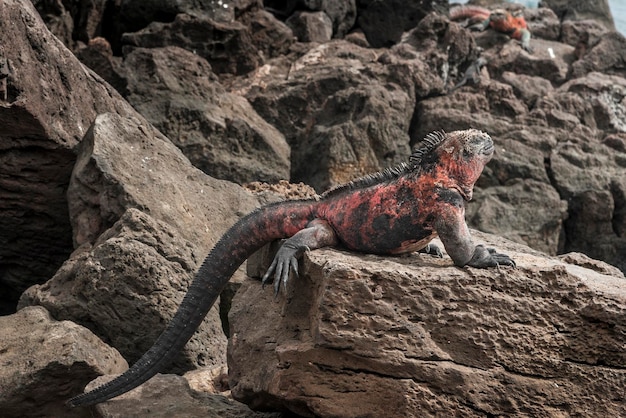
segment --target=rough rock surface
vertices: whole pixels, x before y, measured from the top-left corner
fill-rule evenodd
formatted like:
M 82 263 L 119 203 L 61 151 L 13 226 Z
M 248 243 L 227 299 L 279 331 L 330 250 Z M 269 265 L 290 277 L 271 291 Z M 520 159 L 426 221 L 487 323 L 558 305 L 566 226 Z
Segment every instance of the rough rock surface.
M 74 320 L 88 327 L 133 362 L 149 348 L 174 313 L 199 263 L 228 226 L 242 213 L 233 212 L 233 208 L 248 213 L 257 203 L 251 195 L 229 183 L 207 177 L 188 162 L 177 148 L 153 128 L 136 119 L 122 118 L 113 114 L 99 115 L 82 143 L 69 188 L 68 195 L 75 242 L 78 249 L 53 278 L 43 285 L 30 287 L 22 297 L 20 305 L 40 304 L 48 308 L 56 318 Z M 193 366 L 223 363 L 225 340 L 216 306 L 175 365 L 175 369 L 187 369 Z
M 245 94 L 259 114 L 283 133 L 291 147 L 291 181 L 303 181 L 321 191 L 359 176 L 405 161 L 409 154 L 409 130 L 417 99 L 444 92 L 445 83 L 443 71 L 447 68 L 455 70 L 462 61 L 460 57 L 473 52 L 475 44 L 469 33 L 447 25 L 445 18 L 437 15 L 430 15 L 418 25 L 419 35 L 389 51 L 366 48 L 344 40 L 333 41 L 304 49 L 295 60 L 286 64 L 280 60 L 273 60 L 247 80 L 239 82 L 236 86 Z
M 149 26 L 139 31 L 122 35 L 122 43 L 129 45 L 150 48 L 169 46 L 177 46 L 193 51 L 202 57 L 208 60 L 214 70 L 218 73 L 244 74 L 259 66 L 261 59 L 253 45 L 249 31 L 246 26 L 239 22 L 217 22 L 208 18 L 183 14 L 178 14 L 172 23 L 152 22 Z
M 0 301 L 2 312 L 14 311 L 16 298 L 30 285 L 49 279 L 72 251 L 72 239 L 65 194 L 75 158 L 72 148 L 80 141 L 98 113 L 113 111 L 125 116 L 134 113 L 130 105 L 115 91 L 100 78 L 89 72 L 55 36 L 50 33 L 29 1 L 8 0 L 0 3 L 2 44 L 0 48 L 0 57 L 8 62 L 8 75 L 1 82 L 6 84 L 7 98 L 0 96 L 0 204 Z
M 275 413 L 254 412 L 245 405 L 221 395 L 215 395 L 190 388 L 189 383 L 185 377 L 174 375 L 158 375 L 140 387 L 111 401 L 95 407 L 99 417 L 108 418 L 137 417 L 153 417 L 157 418 L 184 417 L 229 418 L 280 418 L 283 414 Z M 88 385 L 87 389 L 92 389 L 111 380 L 114 376 L 102 376 Z
M 623 416 L 626 412 L 622 397 L 626 362 L 626 279 L 617 269 L 575 253 L 563 259 L 545 257 L 537 252 L 505 240 L 474 232 L 475 237 L 514 257 L 518 269 L 484 270 L 454 267 L 449 258 L 438 259 L 423 254 L 397 258 L 358 255 L 334 250 L 318 250 L 305 254 L 299 278 L 291 280 L 286 297 L 274 299 L 271 290 L 260 291 L 258 280 L 245 282 L 233 301 L 230 318 L 232 335 L 228 345 L 232 395 L 255 408 L 287 409 L 303 416 L 371 417 L 382 416 L 420 417 L 425 416 Z
M 560 18 L 565 21 L 576 21 L 592 19 L 600 23 L 610 29 L 615 29 L 608 0 L 602 0 L 591 2 L 583 0 L 542 0 L 542 5 L 555 11 Z
M 448 6 L 448 1 L 439 0 L 435 1 L 423 1 L 425 0 L 407 2 L 400 0 L 358 0 L 358 22 L 360 27 L 366 35 L 367 39 L 372 47 L 389 47 L 400 41 L 403 33 L 415 27 L 419 21 L 431 12 L 436 11 L 442 13 L 446 11 Z
M 28 307 L 12 315 L 0 316 L 0 334 L 2 338 L 0 353 L 0 409 L 4 417 L 91 417 L 89 410 L 71 410 L 64 405 L 65 399 L 83 388 L 85 384 L 99 374 L 111 374 L 120 373 L 128 367 L 123 357 L 114 349 L 108 346 L 85 328 L 68 321 L 59 322 L 53 319 L 44 307 Z
M 206 60 L 186 50 L 176 47 L 147 49 L 135 48 L 125 56 L 125 67 L 134 71 L 126 71 L 127 100 L 158 129 L 177 145 L 194 165 L 213 177 L 239 182 L 264 181 L 273 182 L 289 178 L 290 166 L 290 149 L 283 135 L 259 116 L 245 98 L 226 91 L 216 78 Z

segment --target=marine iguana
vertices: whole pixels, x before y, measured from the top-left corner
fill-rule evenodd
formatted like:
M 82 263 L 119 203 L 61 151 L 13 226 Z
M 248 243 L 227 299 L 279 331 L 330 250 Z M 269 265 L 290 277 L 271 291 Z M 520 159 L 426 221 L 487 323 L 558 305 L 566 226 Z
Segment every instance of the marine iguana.
M 501 33 L 507 34 L 512 38 L 521 41 L 522 48 L 531 54 L 533 50 L 530 44 L 531 35 L 526 22 L 520 10 L 510 12 L 504 9 L 496 9 L 492 11 L 479 6 L 457 6 L 450 10 L 450 20 L 470 19 L 471 22 L 477 20 L 479 22 L 468 27 L 472 30 L 483 31 L 489 27 Z
M 263 284 L 273 277 L 275 294 L 279 294 L 281 282 L 285 288 L 291 271 L 298 271 L 298 257 L 305 251 L 339 244 L 350 250 L 376 254 L 400 254 L 424 249 L 435 236 L 439 236 L 455 265 L 481 268 L 515 265 L 514 261 L 506 255 L 473 243 L 464 218 L 465 212 L 464 202 L 472 198 L 474 184 L 494 152 L 494 144 L 489 135 L 477 130 L 471 129 L 463 131 L 431 133 L 415 148 L 408 162 L 361 178 L 327 191 L 318 199 L 286 201 L 267 205 L 242 218 L 227 231 L 204 260 L 174 317 L 152 347 L 130 368 L 112 381 L 67 401 L 70 406 L 96 404 L 120 395 L 140 385 L 157 373 L 174 358 L 191 337 L 237 268 L 254 252 L 267 243 L 285 238 L 263 280 Z
M 475 61 L 471 63 L 466 70 L 462 79 L 458 83 L 448 90 L 448 94 L 452 93 L 457 89 L 465 85 L 469 82 L 473 84 L 477 84 L 480 79 L 480 72 L 483 66 L 487 65 L 487 59 L 481 56 L 479 56 Z

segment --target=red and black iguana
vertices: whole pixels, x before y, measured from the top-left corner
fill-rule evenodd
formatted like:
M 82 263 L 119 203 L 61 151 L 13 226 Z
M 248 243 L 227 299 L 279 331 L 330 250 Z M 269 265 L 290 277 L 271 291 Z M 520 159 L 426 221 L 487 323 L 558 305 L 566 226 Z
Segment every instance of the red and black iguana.
M 194 333 L 234 272 L 249 256 L 264 245 L 277 239 L 288 238 L 278 251 L 263 280 L 263 285 L 273 275 L 275 294 L 279 293 L 281 282 L 285 287 L 291 271 L 298 272 L 298 258 L 303 252 L 327 246 L 341 245 L 351 250 L 375 254 L 400 254 L 426 249 L 430 241 L 438 235 L 456 266 L 470 266 L 480 268 L 515 265 L 514 261 L 506 255 L 473 243 L 466 224 L 464 202 L 471 199 L 474 185 L 494 151 L 493 141 L 486 133 L 471 129 L 449 133 L 439 132 L 429 134 L 412 153 L 409 162 L 356 180 L 328 191 L 318 199 L 286 201 L 261 207 L 240 220 L 226 232 L 206 258 L 197 273 L 173 319 L 151 348 L 128 370 L 110 382 L 68 401 L 69 406 L 96 404 L 120 395 L 138 386 L 156 374 L 177 355 Z M 430 248 L 430 252 L 441 253 L 438 249 Z
M 531 54 L 533 50 L 530 45 L 531 33 L 528 29 L 527 23 L 524 18 L 521 10 L 510 12 L 504 9 L 496 9 L 492 11 L 479 6 L 458 6 L 450 9 L 450 20 L 470 19 L 470 30 L 483 31 L 489 27 L 501 33 L 507 34 L 512 38 L 521 41 L 522 48 Z M 472 24 L 474 21 L 478 21 L 478 23 Z

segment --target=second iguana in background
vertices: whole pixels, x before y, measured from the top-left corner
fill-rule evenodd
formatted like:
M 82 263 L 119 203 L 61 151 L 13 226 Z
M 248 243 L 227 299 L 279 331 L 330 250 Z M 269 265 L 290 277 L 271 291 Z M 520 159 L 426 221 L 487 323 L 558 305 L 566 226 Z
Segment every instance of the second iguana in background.
M 260 208 L 240 220 L 226 232 L 203 262 L 174 317 L 152 347 L 128 370 L 113 380 L 87 393 L 78 395 L 67 402 L 71 406 L 96 404 L 120 395 L 140 385 L 163 369 L 178 353 L 192 336 L 237 268 L 252 254 L 266 244 L 278 239 L 288 238 L 278 251 L 262 283 L 273 277 L 275 294 L 279 292 L 281 284 L 286 287 L 290 272 L 298 270 L 298 257 L 305 251 L 336 245 L 358 252 L 387 255 L 406 253 L 426 249 L 433 238 L 439 236 L 455 265 L 482 268 L 515 265 L 514 261 L 506 255 L 473 243 L 465 219 L 465 201 L 472 199 L 473 187 L 494 152 L 494 144 L 489 134 L 471 129 L 447 133 L 437 132 L 430 134 L 416 147 L 407 163 L 366 176 L 330 190 L 315 199 L 288 201 L 271 204 Z
M 527 23 L 523 15 L 522 10 L 509 11 L 504 9 L 496 9 L 491 11 L 481 6 L 469 6 L 457 6 L 450 9 L 450 19 L 454 21 L 464 19 L 470 19 L 469 24 L 470 30 L 483 31 L 490 27 L 496 31 L 507 35 L 514 39 L 519 40 L 523 49 L 532 54 L 533 50 L 530 44 L 531 36 Z

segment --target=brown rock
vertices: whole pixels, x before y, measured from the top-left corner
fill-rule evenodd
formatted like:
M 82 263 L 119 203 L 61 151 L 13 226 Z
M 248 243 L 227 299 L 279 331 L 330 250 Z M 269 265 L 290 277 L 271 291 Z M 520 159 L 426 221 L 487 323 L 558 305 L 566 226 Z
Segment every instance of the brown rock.
M 270 13 L 264 10 L 254 10 L 241 16 L 240 21 L 248 27 L 253 45 L 265 59 L 277 57 L 288 53 L 290 48 L 296 40 L 290 27 L 277 19 Z
M 19 294 L 29 286 L 49 279 L 72 251 L 72 234 L 67 207 L 66 191 L 75 158 L 74 148 L 87 131 L 98 113 L 113 112 L 123 115 L 135 114 L 134 110 L 108 85 L 84 67 L 46 27 L 30 2 L 9 0 L 0 2 L 0 15 L 5 23 L 0 28 L 3 47 L 0 54 L 7 61 L 6 100 L 0 100 L 0 221 L 0 302 L 3 312 L 13 312 Z
M 357 17 L 357 0 L 338 0 L 336 1 L 321 1 L 322 10 L 330 17 L 333 23 L 333 36 L 336 38 L 343 38 L 354 28 Z
M 560 41 L 569 45 L 579 48 L 584 48 L 584 51 L 576 58 L 581 58 L 593 45 L 597 44 L 604 35 L 610 31 L 599 22 L 595 20 L 582 20 L 580 21 L 567 21 L 562 23 L 561 28 L 561 34 Z
M 590 72 L 600 72 L 617 75 L 623 78 L 626 76 L 626 39 L 621 33 L 613 31 L 606 34 L 601 37 L 599 42 L 587 49 L 580 59 L 572 64 L 571 73 L 571 77 L 581 77 Z
M 105 11 L 111 5 L 107 5 L 107 0 L 87 0 L 72 2 L 64 2 L 60 0 L 47 1 L 43 0 L 36 0 L 32 2 L 35 7 L 52 33 L 56 36 L 69 48 L 73 50 L 82 43 L 84 44 L 93 38 L 102 35 L 101 31 L 103 23 Z
M 107 346 L 87 329 L 68 321 L 56 322 L 43 307 L 27 307 L 12 315 L 0 317 L 0 333 L 2 337 L 2 347 L 0 353 L 0 406 L 4 417 L 91 417 L 88 410 L 71 410 L 65 406 L 65 401 L 98 374 L 110 374 L 119 373 L 127 368 L 127 363 L 115 349 Z
M 523 16 L 526 21 L 533 38 L 539 38 L 547 40 L 556 41 L 558 40 L 561 32 L 561 23 L 557 16 L 551 9 L 543 7 L 537 8 L 525 8 L 523 11 Z
M 258 73 L 260 79 L 254 78 L 255 85 L 249 88 L 247 96 L 257 112 L 266 120 L 278 128 L 284 135 L 291 147 L 291 182 L 303 181 L 321 191 L 331 186 L 403 161 L 410 152 L 407 132 L 414 105 L 412 94 L 393 82 L 383 66 L 376 62 L 377 56 L 376 52 L 345 41 L 335 40 L 312 48 L 292 64 L 286 78 L 283 72 Z
M 286 22 L 300 42 L 325 42 L 330 40 L 333 34 L 331 18 L 323 12 L 298 12 L 289 17 Z
M 543 97 L 554 90 L 552 84 L 544 78 L 531 76 L 507 71 L 502 74 L 502 80 L 513 87 L 516 96 L 522 99 L 527 106 L 530 107 L 534 105 L 537 99 Z
M 241 74 L 246 74 L 260 65 L 262 61 L 252 43 L 249 29 L 241 23 L 236 21 L 222 22 L 215 21 L 209 18 L 184 14 L 178 14 L 171 23 L 152 22 L 145 28 L 137 32 L 127 33 L 122 36 L 122 42 L 127 45 L 146 48 L 156 48 L 168 46 L 176 46 L 192 51 L 207 60 L 216 73 Z
M 267 0 L 263 2 L 264 6 L 278 17 L 284 20 L 289 20 L 302 13 L 309 14 L 311 11 L 314 14 L 321 12 L 329 18 L 331 23 L 330 33 L 333 38 L 343 38 L 348 32 L 354 28 L 357 15 L 356 0 L 339 0 L 335 1 L 317 0 L 287 1 L 279 1 Z
M 128 94 L 126 87 L 127 83 L 122 74 L 122 58 L 114 56 L 110 43 L 105 38 L 97 37 L 90 40 L 87 45 L 76 50 L 75 54 L 80 61 L 101 77 L 121 94 L 126 95 Z
M 518 41 L 508 39 L 503 43 L 502 34 L 498 34 L 492 31 L 486 31 L 477 36 L 477 44 L 486 49 L 493 48 L 485 52 L 488 62 L 488 69 L 492 77 L 499 79 L 502 73 L 507 71 L 546 79 L 551 82 L 560 84 L 567 80 L 569 64 L 572 60 L 574 48 L 558 42 L 532 38 L 531 43 L 534 52 L 531 54 L 523 50 Z M 496 41 L 489 41 L 489 37 L 501 37 Z
M 282 179 L 290 179 L 290 149 L 283 135 L 259 116 L 245 98 L 228 92 L 217 80 L 206 60 L 178 47 L 150 48 L 135 48 L 127 53 L 124 62 L 129 102 L 155 126 L 178 146 L 194 165 L 213 177 L 241 183 L 256 181 L 276 182 Z
M 419 22 L 416 27 L 405 34 L 399 44 L 391 48 L 392 54 L 383 54 L 380 61 L 391 67 L 392 74 L 400 80 L 409 78 L 411 88 L 415 90 L 415 96 L 419 99 L 443 93 L 445 85 L 449 78 L 454 79 L 453 85 L 460 80 L 468 66 L 475 62 L 481 52 L 470 32 L 454 22 L 450 22 L 443 14 L 431 13 Z
M 85 325 L 105 341 L 114 347 L 131 363 L 137 361 L 142 354 L 149 349 L 172 317 L 182 299 L 203 256 L 171 226 L 157 221 L 136 209 L 129 209 L 115 225 L 101 235 L 91 248 L 85 246 L 77 251 L 46 284 L 29 288 L 22 296 L 19 305 L 42 305 L 52 312 L 56 318 L 70 319 Z M 192 339 L 174 362 L 170 370 L 181 371 L 200 366 L 225 364 L 226 341 L 219 316 L 219 306 L 215 305 Z
M 232 183 L 212 179 L 193 167 L 175 146 L 148 124 L 133 118 L 125 119 L 112 114 L 99 115 L 82 144 L 68 192 L 68 196 L 76 246 L 85 245 L 45 286 L 31 288 L 23 297 L 22 304 L 43 304 L 58 318 L 71 319 L 90 327 L 106 341 L 110 341 L 133 361 L 148 348 L 173 314 L 197 265 L 226 229 L 243 214 L 252 210 L 257 203 L 250 194 Z M 186 369 L 191 365 L 213 364 L 222 362 L 224 338 L 216 311 L 203 326 L 203 330 L 187 348 L 177 367 Z
M 563 226 L 563 222 L 567 215 L 568 206 L 566 201 L 562 200 L 556 190 L 547 183 L 527 178 L 507 181 L 506 185 L 475 190 L 474 201 L 469 203 L 466 216 L 468 223 L 484 232 L 495 232 L 512 240 L 519 243 L 526 243 L 532 247 L 554 256 L 560 250 L 559 241 Z M 538 196 L 542 197 L 542 204 L 536 207 L 535 203 Z M 506 224 L 501 222 L 502 218 L 507 220 Z
M 68 197 L 76 244 L 94 242 L 100 234 L 110 227 L 129 208 L 139 208 L 149 212 L 150 216 L 175 228 L 183 238 L 191 242 L 204 254 L 217 242 L 223 232 L 243 214 L 250 212 L 256 204 L 255 199 L 247 192 L 229 182 L 217 180 L 207 176 L 195 168 L 170 141 L 148 124 L 137 118 L 122 118 L 113 114 L 104 114 L 99 116 L 81 144 L 80 152 L 68 191 Z
M 372 416 L 469 416 L 530 414 L 555 416 L 571 414 L 617 416 L 626 413 L 619 396 L 625 379 L 624 334 L 620 329 L 626 318 L 625 276 L 611 276 L 551 258 L 501 239 L 491 243 L 517 260 L 517 269 L 456 269 L 448 258 L 438 259 L 423 255 L 400 258 L 365 256 L 330 250 L 306 253 L 299 278 L 292 280 L 286 297 L 275 299 L 270 289 L 260 290 L 257 281 L 246 282 L 235 298 L 231 312 L 233 335 L 228 344 L 232 395 L 254 407 L 284 408 L 304 416 L 367 417 Z M 480 241 L 490 241 L 493 237 L 474 233 Z
M 577 112 L 579 113 L 592 114 L 595 127 L 601 131 L 626 133 L 626 80 L 624 77 L 601 74 L 602 73 L 593 72 L 582 77 L 571 80 L 560 87 L 558 91 L 573 93 L 581 97 L 593 109 L 591 113 L 586 107 L 579 106 Z
M 626 208 L 624 174 L 624 160 L 622 154 L 601 144 L 590 142 L 564 143 L 555 148 L 550 158 L 554 184 L 559 192 L 569 203 L 569 218 L 565 223 L 566 240 L 565 251 L 579 251 L 602 259 L 618 267 L 624 271 L 626 267 L 623 257 L 626 241 L 624 234 L 624 215 Z

